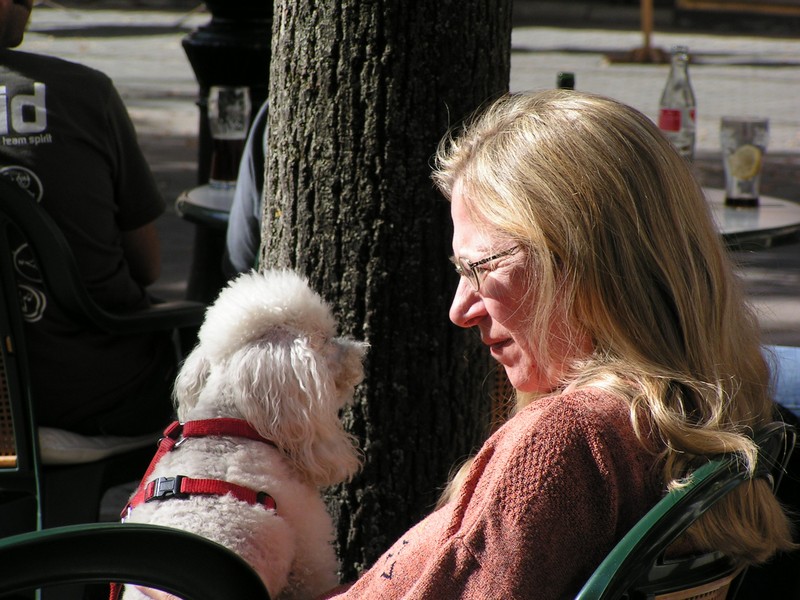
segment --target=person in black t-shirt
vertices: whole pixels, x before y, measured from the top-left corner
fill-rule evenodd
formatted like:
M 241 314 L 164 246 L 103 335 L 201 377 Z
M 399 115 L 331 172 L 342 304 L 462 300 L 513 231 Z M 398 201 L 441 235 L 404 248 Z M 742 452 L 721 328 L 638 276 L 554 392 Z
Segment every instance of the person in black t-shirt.
M 51 57 L 8 49 L 20 45 L 32 7 L 32 0 L 0 0 L 0 173 L 16 182 L 55 219 L 69 242 L 91 296 L 104 308 L 117 312 L 149 304 L 145 288 L 161 274 L 160 246 L 154 221 L 166 207 L 139 146 L 133 124 L 109 77 L 91 68 Z M 38 423 L 86 434 L 134 435 L 159 430 L 172 414 L 171 388 L 176 366 L 170 338 L 166 335 L 117 336 L 75 328 L 49 304 L 45 293 L 32 274 L 30 285 L 24 285 L 28 344 Z

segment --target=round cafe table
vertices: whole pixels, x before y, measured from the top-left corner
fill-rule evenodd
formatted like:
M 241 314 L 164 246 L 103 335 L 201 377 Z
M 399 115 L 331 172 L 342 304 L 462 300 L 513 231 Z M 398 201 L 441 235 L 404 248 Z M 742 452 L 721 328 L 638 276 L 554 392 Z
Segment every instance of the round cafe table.
M 769 196 L 761 196 L 758 207 L 751 208 L 735 208 L 724 205 L 724 190 L 715 188 L 704 188 L 705 195 L 710 205 L 714 219 L 727 245 L 732 249 L 755 248 L 768 248 L 777 244 L 796 239 L 800 230 L 800 204 Z
M 205 302 L 212 302 L 226 282 L 226 277 L 222 270 L 222 258 L 224 253 L 226 232 L 235 187 L 223 188 L 212 187 L 207 184 L 184 191 L 177 200 L 175 206 L 178 215 L 196 226 L 191 268 L 188 279 L 186 295 L 187 299 Z
M 217 229 L 226 229 L 234 193 L 234 187 L 220 188 L 204 184 L 181 193 L 175 204 L 177 214 L 189 222 Z

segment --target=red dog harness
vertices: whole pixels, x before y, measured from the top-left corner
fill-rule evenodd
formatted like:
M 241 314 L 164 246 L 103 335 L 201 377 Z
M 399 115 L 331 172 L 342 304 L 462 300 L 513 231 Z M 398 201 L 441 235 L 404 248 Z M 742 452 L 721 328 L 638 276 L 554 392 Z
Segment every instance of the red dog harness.
M 150 475 L 161 458 L 167 453 L 178 448 L 185 439 L 195 437 L 217 436 L 242 437 L 276 446 L 273 442 L 263 437 L 244 420 L 229 418 L 215 418 L 206 420 L 190 421 L 186 423 L 173 422 L 165 430 L 157 451 L 148 468 L 135 494 L 122 511 L 121 515 L 123 522 L 134 508 L 145 502 L 175 498 L 185 498 L 191 495 L 221 495 L 232 494 L 235 498 L 253 505 L 259 504 L 268 510 L 276 510 L 276 504 L 273 498 L 264 491 L 256 491 L 246 487 L 221 480 L 207 479 L 196 479 L 183 476 L 161 477 L 148 482 Z M 122 584 L 111 582 L 109 592 L 109 600 L 118 600 L 122 591 Z
M 275 446 L 273 442 L 263 437 L 243 419 L 215 418 L 184 423 L 173 422 L 165 430 L 157 451 L 148 468 L 135 494 L 122 511 L 121 516 L 124 521 L 133 509 L 145 502 L 175 498 L 185 498 L 191 495 L 221 495 L 232 494 L 235 498 L 253 505 L 258 504 L 269 510 L 276 510 L 276 503 L 270 495 L 263 491 L 258 491 L 236 484 L 221 480 L 211 479 L 196 479 L 179 475 L 172 477 L 161 477 L 148 481 L 156 465 L 165 454 L 178 448 L 185 439 L 195 437 L 218 436 L 241 437 L 269 444 Z

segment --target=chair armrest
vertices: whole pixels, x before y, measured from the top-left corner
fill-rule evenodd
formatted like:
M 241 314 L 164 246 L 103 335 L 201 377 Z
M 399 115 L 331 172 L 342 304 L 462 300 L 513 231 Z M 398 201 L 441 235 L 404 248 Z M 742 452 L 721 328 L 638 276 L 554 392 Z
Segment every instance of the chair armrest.
M 185 300 L 156 303 L 146 308 L 124 313 L 113 313 L 102 309 L 96 305 L 90 308 L 94 323 L 103 329 L 112 333 L 126 334 L 198 327 L 202 324 L 207 306 L 203 303 Z

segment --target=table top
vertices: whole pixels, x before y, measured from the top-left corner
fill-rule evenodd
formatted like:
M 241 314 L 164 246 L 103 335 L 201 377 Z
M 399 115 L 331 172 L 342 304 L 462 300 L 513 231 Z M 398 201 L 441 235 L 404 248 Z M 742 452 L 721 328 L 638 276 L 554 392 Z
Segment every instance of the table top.
M 800 231 L 800 204 L 769 196 L 761 196 L 758 208 L 737 208 L 726 206 L 724 202 L 724 190 L 715 188 L 703 188 L 712 210 L 713 216 L 726 244 L 733 249 L 750 248 L 767 248 L 797 236 Z
M 176 202 L 176 212 L 183 218 L 194 223 L 220 229 L 226 229 L 234 193 L 234 187 L 220 188 L 205 184 L 182 192 Z
M 766 248 L 795 237 L 800 233 L 800 204 L 768 196 L 761 196 L 758 208 L 737 208 L 726 206 L 724 202 L 724 190 L 716 188 L 704 188 L 714 219 L 727 245 L 733 249 L 750 248 Z M 194 223 L 220 229 L 226 229 L 235 188 L 218 188 L 205 184 L 183 192 L 176 202 L 176 210 L 180 216 Z

